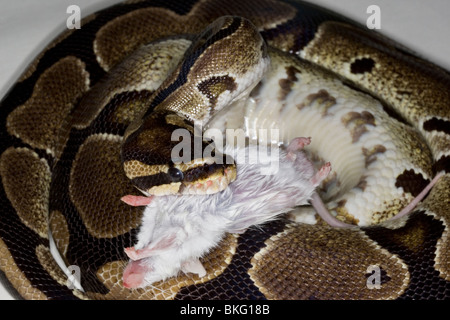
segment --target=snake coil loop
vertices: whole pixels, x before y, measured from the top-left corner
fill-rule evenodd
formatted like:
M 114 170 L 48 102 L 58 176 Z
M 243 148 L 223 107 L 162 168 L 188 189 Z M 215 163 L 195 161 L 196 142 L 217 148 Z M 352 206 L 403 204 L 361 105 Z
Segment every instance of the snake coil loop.
M 450 74 L 444 69 L 406 52 L 394 42 L 343 17 L 308 3 L 294 0 L 204 1 L 142 1 L 128 1 L 98 12 L 82 21 L 80 30 L 67 30 L 52 41 L 34 60 L 1 102 L 0 155 L 0 269 L 11 286 L 25 299 L 449 299 L 450 288 L 450 253 L 448 231 L 450 223 Z M 136 244 L 143 215 L 142 207 L 128 206 L 120 200 L 123 195 L 151 195 L 211 193 L 227 189 L 236 179 L 236 163 L 215 163 L 226 156 L 218 151 L 206 156 L 203 151 L 211 149 L 211 140 L 201 140 L 201 156 L 173 162 L 172 152 L 181 140 L 172 140 L 173 132 L 185 133 L 193 151 L 197 127 L 243 129 L 250 141 L 256 137 L 260 143 L 271 143 L 271 136 L 251 136 L 256 131 L 278 129 L 281 145 L 299 136 L 313 137 L 307 151 L 318 167 L 330 160 L 334 169 L 318 191 L 329 209 L 342 221 L 356 225 L 350 229 L 331 228 L 306 207 L 246 232 L 237 228 L 201 259 L 204 270 L 195 274 L 183 273 L 140 289 L 128 289 L 121 280 L 128 258 L 123 249 Z M 423 202 L 407 217 L 389 220 L 411 201 L 439 171 L 444 174 Z M 49 245 L 53 242 L 65 265 L 78 267 L 82 291 L 67 284 L 67 277 L 56 262 Z M 185 270 L 197 269 L 199 265 L 184 265 Z M 369 282 L 375 279 L 378 289 L 372 290 Z M 166 238 L 164 245 L 174 240 Z

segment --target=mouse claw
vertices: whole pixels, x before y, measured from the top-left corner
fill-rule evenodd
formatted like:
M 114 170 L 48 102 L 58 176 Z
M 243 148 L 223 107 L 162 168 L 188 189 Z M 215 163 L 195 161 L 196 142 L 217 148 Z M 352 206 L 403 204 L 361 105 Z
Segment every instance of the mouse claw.
M 124 249 L 125 252 L 130 259 L 134 261 L 140 260 L 152 256 L 160 254 L 162 251 L 171 249 L 175 247 L 176 234 L 171 234 L 141 249 L 137 249 L 134 247 L 128 247 Z
M 311 142 L 311 137 L 298 137 L 293 139 L 292 139 L 287 148 L 288 153 L 291 152 L 295 152 L 302 149 L 306 146 L 308 146 Z
M 311 182 L 314 186 L 318 186 L 328 175 L 331 171 L 331 166 L 330 162 L 328 162 L 324 164 L 315 175 L 311 178 Z
M 141 249 L 135 249 L 135 247 L 128 247 L 124 249 L 124 250 L 127 256 L 133 261 L 137 261 L 142 259 L 147 258 L 155 254 L 156 250 L 152 248 L 148 248 L 148 247 Z
M 124 250 L 126 254 L 131 260 L 135 261 L 140 259 L 138 251 L 134 248 L 136 247 L 128 247 L 124 249 Z

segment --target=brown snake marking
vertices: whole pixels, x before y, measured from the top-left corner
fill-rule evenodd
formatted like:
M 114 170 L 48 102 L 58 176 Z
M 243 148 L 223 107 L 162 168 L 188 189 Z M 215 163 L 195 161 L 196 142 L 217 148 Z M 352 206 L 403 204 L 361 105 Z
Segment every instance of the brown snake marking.
M 348 25 L 346 19 L 296 1 L 229 1 L 226 6 L 219 0 L 191 1 L 178 2 L 172 1 L 137 1 L 106 9 L 85 20 L 81 29 L 64 33 L 44 53 L 40 54 L 1 103 L 0 155 L 0 268 L 8 281 L 25 299 L 168 299 L 251 299 L 448 299 L 450 295 L 450 254 L 448 228 L 450 217 L 450 137 L 447 129 L 450 119 L 450 77 L 448 72 L 401 51 L 364 31 Z M 148 289 L 130 290 L 123 288 L 120 277 L 127 260 L 122 248 L 133 245 L 142 211 L 119 202 L 122 195 L 135 192 L 128 179 L 122 173 L 119 151 L 125 130 L 133 118 L 146 107 L 146 98 L 139 97 L 139 90 L 135 87 L 106 98 L 99 109 L 88 112 L 77 107 L 84 94 L 115 65 L 142 45 L 163 37 L 189 33 L 196 34 L 216 18 L 229 14 L 247 17 L 258 27 L 269 45 L 292 52 L 347 77 L 350 84 L 380 99 L 393 114 L 414 126 L 425 138 L 434 160 L 431 170 L 447 172 L 420 206 L 406 219 L 389 221 L 380 226 L 340 230 L 319 223 L 315 225 L 300 224 L 281 219 L 239 236 L 231 235 L 202 260 L 207 272 L 206 278 L 183 274 Z M 67 289 L 64 275 L 54 262 L 49 251 L 48 226 L 65 263 L 80 266 L 84 291 Z M 427 178 L 409 170 L 397 178 L 398 184 L 415 194 L 413 187 Z M 366 285 L 369 265 L 379 265 L 381 270 L 381 290 L 369 290 Z M 360 128 L 372 126 L 369 116 L 349 117 L 357 139 Z M 326 107 L 334 101 L 323 93 L 312 97 L 310 103 L 324 102 Z M 367 151 L 369 163 L 382 151 L 382 147 Z M 214 100 L 211 86 L 204 82 L 202 88 Z M 281 95 L 287 95 L 291 84 L 286 82 Z M 148 96 L 157 88 L 146 88 Z M 335 47 L 342 48 L 337 56 Z M 401 136 L 402 128 L 394 133 Z

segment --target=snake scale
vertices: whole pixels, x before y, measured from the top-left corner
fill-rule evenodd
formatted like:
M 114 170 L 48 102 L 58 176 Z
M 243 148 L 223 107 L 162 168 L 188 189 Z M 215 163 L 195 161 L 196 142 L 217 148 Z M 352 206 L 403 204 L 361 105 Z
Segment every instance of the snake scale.
M 392 41 L 328 10 L 295 0 L 229 1 L 206 0 L 170 1 L 130 1 L 105 9 L 83 19 L 80 28 L 63 32 L 40 53 L 1 102 L 0 155 L 0 267 L 4 280 L 25 299 L 448 299 L 450 295 L 449 221 L 450 217 L 450 74 L 436 65 L 417 57 Z M 148 110 L 153 95 L 195 38 L 212 22 L 223 16 L 245 17 L 255 26 L 266 43 L 273 65 L 269 73 L 251 92 L 246 117 L 252 117 L 255 128 L 271 128 L 272 122 L 265 116 L 275 110 L 281 115 L 271 116 L 285 123 L 300 121 L 298 114 L 308 122 L 333 121 L 346 133 L 328 132 L 328 128 L 304 125 L 304 131 L 283 133 L 284 141 L 299 135 L 312 135 L 311 156 L 318 162 L 330 160 L 337 174 L 329 176 L 319 192 L 339 219 L 362 226 L 348 229 L 332 228 L 310 213 L 300 212 L 296 218 L 286 216 L 240 234 L 229 234 L 201 260 L 207 275 L 182 274 L 145 288 L 131 289 L 123 287 L 122 274 L 128 260 L 123 248 L 135 244 L 143 208 L 124 205 L 119 199 L 126 194 L 138 194 L 122 168 L 120 152 L 126 131 L 138 115 Z M 411 214 L 398 220 L 389 220 L 438 173 L 446 173 Z M 210 75 L 216 80 L 197 87 L 215 104 L 223 91 L 231 92 L 235 84 L 226 75 Z M 50 251 L 52 240 L 66 265 L 78 266 L 83 290 L 68 286 L 67 278 Z M 361 207 L 376 203 L 381 209 L 370 218 L 356 217 L 349 205 L 363 199 Z M 240 28 L 230 23 L 201 45 L 210 46 L 230 38 Z M 371 190 L 385 180 L 396 188 L 391 199 L 376 199 Z M 356 96 L 350 110 L 334 111 L 350 91 Z M 408 165 L 400 172 L 395 172 L 396 150 L 401 150 Z M 105 81 L 111 71 L 127 67 L 126 77 Z M 374 268 L 379 274 L 379 288 L 370 288 L 368 283 Z M 366 141 L 370 133 L 380 136 L 380 141 Z M 367 101 L 374 109 L 363 109 L 360 101 Z M 388 129 L 383 131 L 380 119 L 386 119 Z M 262 96 L 273 97 L 270 103 L 263 103 Z M 352 142 L 341 148 L 339 142 L 346 139 Z M 303 85 L 311 91 L 299 93 Z M 393 141 L 381 140 L 383 135 Z

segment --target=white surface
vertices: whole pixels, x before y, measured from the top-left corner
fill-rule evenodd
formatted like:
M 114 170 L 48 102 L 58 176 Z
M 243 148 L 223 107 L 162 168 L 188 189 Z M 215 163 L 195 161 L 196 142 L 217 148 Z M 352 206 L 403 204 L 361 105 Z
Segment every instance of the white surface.
M 68 15 L 65 11 L 69 5 L 76 4 L 81 8 L 82 17 L 109 5 L 119 2 L 119 0 L 23 0 L 19 1 L 11 0 L 0 0 L 0 99 L 4 95 L 32 59 L 55 36 L 65 27 Z M 429 1 L 417 0 L 312 0 L 309 1 L 334 10 L 347 16 L 365 25 L 368 15 L 365 11 L 369 5 L 378 5 L 381 10 L 381 32 L 391 37 L 412 49 L 422 56 L 450 70 L 450 38 L 448 34 L 450 30 L 450 20 L 447 15 L 450 10 L 450 0 L 433 0 Z M 12 299 L 12 297 L 0 285 L 0 299 Z

